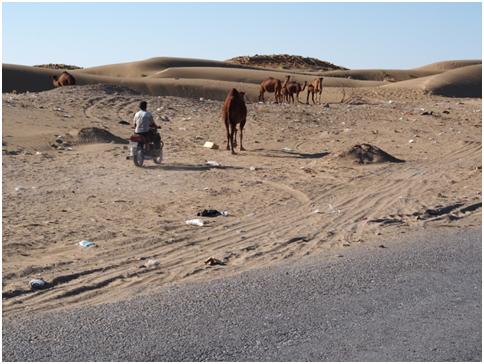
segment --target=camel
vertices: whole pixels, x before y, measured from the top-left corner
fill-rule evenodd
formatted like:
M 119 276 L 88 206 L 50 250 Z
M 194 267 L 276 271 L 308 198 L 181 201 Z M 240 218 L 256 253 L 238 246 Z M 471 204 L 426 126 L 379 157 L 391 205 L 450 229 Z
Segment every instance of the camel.
M 272 93 L 273 91 L 275 95 L 275 99 L 276 103 L 282 102 L 282 97 L 281 93 L 282 85 L 281 81 L 272 77 L 270 77 L 267 79 L 262 81 L 260 85 L 260 88 L 259 101 L 265 102 L 264 97 L 264 93 L 267 92 Z M 286 83 L 289 78 L 291 76 L 286 76 Z
M 75 85 L 76 81 L 74 77 L 69 73 L 65 71 L 58 76 L 52 76 L 53 84 L 54 87 L 60 87 L 64 86 Z
M 299 95 L 305 89 L 307 85 L 307 81 L 305 81 L 303 87 L 302 85 L 302 88 L 300 83 L 295 81 L 292 81 L 287 83 L 286 88 L 288 92 L 288 100 L 291 99 L 293 104 L 294 102 L 294 94 L 296 94 L 296 98 L 298 102 L 300 104 Z
M 314 97 L 315 89 L 315 88 L 313 84 L 309 84 L 307 87 L 307 97 L 306 104 L 309 104 L 309 97 L 311 94 L 311 98 L 314 105 L 315 103 Z
M 237 124 L 240 124 L 240 150 L 244 152 L 243 141 L 243 129 L 246 122 L 247 110 L 244 99 L 245 94 L 244 92 L 240 92 L 233 88 L 229 92 L 225 100 L 222 111 L 227 134 L 227 150 L 231 150 L 232 154 L 236 154 L 235 150 L 237 134 Z
M 323 88 L 322 85 L 323 77 L 320 77 L 312 81 L 310 85 L 312 85 L 314 88 L 314 94 L 318 95 L 316 97 L 317 101 L 318 100 L 318 96 L 319 94 L 319 99 L 318 103 L 321 104 L 322 92 Z M 308 93 L 309 91 L 309 85 L 308 87 Z M 313 102 L 314 104 L 314 100 L 313 98 Z

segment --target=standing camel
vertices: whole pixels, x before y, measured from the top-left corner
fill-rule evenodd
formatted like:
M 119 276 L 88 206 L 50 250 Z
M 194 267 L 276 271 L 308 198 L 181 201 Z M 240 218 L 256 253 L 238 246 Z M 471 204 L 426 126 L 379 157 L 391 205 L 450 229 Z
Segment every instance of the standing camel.
M 232 154 L 236 154 L 235 150 L 236 142 L 237 124 L 240 124 L 240 150 L 244 152 L 243 141 L 243 129 L 246 122 L 247 110 L 244 99 L 245 92 L 239 92 L 234 88 L 229 91 L 229 92 L 225 100 L 222 111 L 227 134 L 227 150 L 231 150 Z
M 322 85 L 323 77 L 319 77 L 311 82 L 311 86 L 312 84 L 314 88 L 314 93 L 317 95 L 316 98 L 317 99 L 319 104 L 321 104 L 322 92 L 323 88 Z M 319 101 L 318 98 L 318 94 L 319 96 Z M 314 99 L 313 102 L 314 104 Z
M 303 85 L 302 88 L 300 83 L 295 81 L 290 81 L 292 82 L 287 83 L 286 88 L 288 92 L 288 99 L 292 100 L 292 103 L 294 103 L 294 94 L 296 94 L 296 98 L 298 103 L 300 103 L 299 96 L 300 93 L 306 88 L 307 82 L 306 80 Z
M 282 97 L 281 90 L 283 86 L 282 85 L 281 81 L 272 77 L 270 77 L 267 79 L 262 81 L 260 85 L 260 88 L 259 101 L 265 102 L 264 97 L 264 93 L 267 92 L 272 93 L 273 91 L 275 95 L 275 99 L 276 103 L 282 102 Z M 286 80 L 285 83 L 286 83 L 290 76 L 286 76 Z

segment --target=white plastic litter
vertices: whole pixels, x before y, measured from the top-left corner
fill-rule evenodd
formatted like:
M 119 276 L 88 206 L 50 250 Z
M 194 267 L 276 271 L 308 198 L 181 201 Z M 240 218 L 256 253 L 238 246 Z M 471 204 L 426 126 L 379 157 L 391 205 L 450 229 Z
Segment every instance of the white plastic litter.
M 190 220 L 187 220 L 186 223 L 188 225 L 200 226 L 204 226 L 204 222 L 200 219 L 194 219 Z
M 215 161 L 207 161 L 206 164 L 211 166 L 218 167 L 216 166 L 221 166 L 221 164 Z
M 96 245 L 95 243 L 88 241 L 84 240 L 80 242 L 79 241 L 79 245 L 83 247 L 92 247 Z

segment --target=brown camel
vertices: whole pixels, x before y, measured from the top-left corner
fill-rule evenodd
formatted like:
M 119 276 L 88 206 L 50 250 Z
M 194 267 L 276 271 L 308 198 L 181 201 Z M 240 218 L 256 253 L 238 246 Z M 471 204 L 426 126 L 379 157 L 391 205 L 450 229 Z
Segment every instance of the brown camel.
M 292 103 L 294 103 L 294 94 L 296 94 L 296 98 L 298 103 L 300 103 L 299 96 L 300 93 L 306 88 L 307 82 L 306 80 L 303 85 L 302 88 L 300 83 L 295 81 L 290 81 L 292 82 L 287 83 L 286 88 L 288 92 L 288 99 L 292 100 Z
M 259 101 L 265 102 L 264 98 L 264 94 L 265 92 L 274 93 L 275 95 L 275 99 L 276 103 L 282 102 L 282 97 L 281 93 L 282 85 L 281 81 L 272 77 L 270 77 L 267 79 L 262 81 L 260 85 L 260 88 Z M 291 76 L 286 76 L 286 83 L 289 78 Z
M 319 104 L 321 104 L 322 92 L 323 88 L 322 85 L 323 77 L 320 77 L 312 81 L 310 85 L 312 85 L 314 88 L 314 94 L 316 94 L 317 95 L 316 98 L 317 99 Z M 319 101 L 318 99 L 318 94 L 319 96 Z M 314 100 L 313 98 L 313 102 L 314 104 Z
M 69 73 L 65 71 L 58 76 L 52 76 L 53 84 L 54 87 L 60 87 L 64 86 L 75 85 L 76 83 L 74 76 Z
M 229 91 L 223 106 L 223 117 L 227 133 L 227 150 L 231 150 L 232 154 L 235 154 L 237 127 L 238 123 L 240 126 L 240 150 L 244 152 L 243 141 L 243 129 L 246 122 L 247 110 L 244 99 L 245 93 L 243 92 L 239 92 L 234 88 Z

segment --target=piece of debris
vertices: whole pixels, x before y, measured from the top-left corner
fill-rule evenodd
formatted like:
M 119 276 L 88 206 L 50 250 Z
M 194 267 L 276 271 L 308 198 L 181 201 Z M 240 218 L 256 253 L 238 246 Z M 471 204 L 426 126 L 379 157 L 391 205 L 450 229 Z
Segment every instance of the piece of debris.
M 428 116 L 433 115 L 433 111 L 424 111 L 419 115 L 430 115 Z
M 151 268 L 161 265 L 160 264 L 160 262 L 158 260 L 154 259 L 150 259 L 140 267 Z
M 252 171 L 256 171 L 256 167 L 252 166 L 251 165 L 249 169 Z
M 205 100 L 202 96 L 201 98 L 200 96 L 199 101 L 204 101 Z
M 34 290 L 38 290 L 45 289 L 50 287 L 50 284 L 44 280 L 40 278 L 41 279 L 32 279 L 29 283 L 30 287 Z
M 82 240 L 84 241 L 79 242 L 79 245 L 82 247 L 92 247 L 96 246 L 96 244 L 92 242 L 86 240 Z
M 412 139 L 411 138 L 408 142 L 409 144 L 414 143 L 414 140 Z
M 382 244 L 377 247 L 381 248 L 388 248 L 384 245 Z
M 206 164 L 210 166 L 217 167 L 221 166 L 221 164 L 215 161 L 207 161 Z
M 186 117 L 181 119 L 183 120 L 181 121 L 187 121 L 191 120 L 191 117 Z
M 118 122 L 119 124 L 124 125 L 130 125 L 130 123 L 124 120 L 122 120 Z
M 56 111 L 63 111 L 62 108 L 58 107 L 54 107 L 53 110 Z
M 220 211 L 212 209 L 206 209 L 202 211 L 197 213 L 197 216 L 208 217 L 227 216 L 228 216 L 228 212 L 226 211 Z
M 285 147 L 281 149 L 285 152 L 293 152 L 293 150 L 291 148 Z
M 18 192 L 26 190 L 27 188 L 21 186 L 17 186 L 16 188 L 15 186 L 15 191 Z
M 445 109 L 442 113 L 446 114 L 450 114 L 450 111 L 446 110 Z
M 162 116 L 160 116 L 160 120 L 163 121 L 167 122 L 170 121 L 169 117 L 164 115 Z
M 224 265 L 226 264 L 222 261 L 216 258 L 212 257 L 209 257 L 204 263 L 207 265 L 213 266 L 216 265 Z
M 200 226 L 204 226 L 204 222 L 200 219 L 194 219 L 190 220 L 187 220 L 186 223 L 188 225 Z
M 206 141 L 204 145 L 205 148 L 214 149 L 219 149 L 219 146 L 213 142 L 207 141 Z

